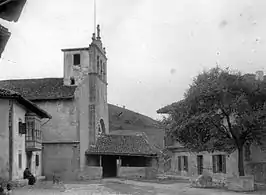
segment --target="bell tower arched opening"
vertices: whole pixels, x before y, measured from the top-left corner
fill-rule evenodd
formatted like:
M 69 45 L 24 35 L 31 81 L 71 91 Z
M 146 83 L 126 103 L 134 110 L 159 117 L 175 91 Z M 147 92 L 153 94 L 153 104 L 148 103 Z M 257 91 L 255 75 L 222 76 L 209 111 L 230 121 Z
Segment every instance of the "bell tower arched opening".
M 106 134 L 105 125 L 104 120 L 102 118 L 100 121 L 101 132 L 102 134 Z

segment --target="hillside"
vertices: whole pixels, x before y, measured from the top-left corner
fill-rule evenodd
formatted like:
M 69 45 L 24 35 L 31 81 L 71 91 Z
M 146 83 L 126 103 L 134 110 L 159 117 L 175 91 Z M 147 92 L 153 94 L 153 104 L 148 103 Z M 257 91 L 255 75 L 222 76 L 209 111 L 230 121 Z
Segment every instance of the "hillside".
M 158 122 L 149 117 L 132 111 L 127 109 L 122 108 L 111 104 L 109 104 L 109 125 L 110 133 L 117 134 L 124 134 L 122 135 L 130 134 L 134 134 L 138 132 L 143 132 L 148 136 L 149 140 L 150 143 L 154 145 L 158 148 L 163 148 L 164 140 L 164 130 L 159 128 Z
M 110 104 L 109 105 L 109 127 L 110 131 L 117 130 L 135 130 L 146 129 L 157 128 L 158 126 L 158 122 L 153 119 L 147 116 L 134 112 L 130 110 L 126 109 Z

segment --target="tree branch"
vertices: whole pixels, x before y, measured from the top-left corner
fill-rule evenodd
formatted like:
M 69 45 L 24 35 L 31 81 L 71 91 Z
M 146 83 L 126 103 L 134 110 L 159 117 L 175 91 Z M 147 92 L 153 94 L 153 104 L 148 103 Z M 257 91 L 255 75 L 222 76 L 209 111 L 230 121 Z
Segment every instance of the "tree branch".
M 225 112 L 225 111 L 222 107 L 220 108 L 223 114 L 225 115 L 228 126 L 229 131 L 232 137 L 236 142 L 238 144 L 239 144 L 238 141 L 239 141 L 235 135 L 232 130 L 232 124 L 231 124 L 229 115 Z
M 218 125 L 210 118 L 211 123 L 218 129 L 216 130 L 218 130 L 225 135 L 230 139 L 232 138 L 228 133 L 226 130 L 226 129 L 224 126 L 224 125 L 218 126 L 220 125 Z M 225 129 L 225 130 L 224 132 L 222 129 Z M 220 127 L 222 126 L 222 128 Z

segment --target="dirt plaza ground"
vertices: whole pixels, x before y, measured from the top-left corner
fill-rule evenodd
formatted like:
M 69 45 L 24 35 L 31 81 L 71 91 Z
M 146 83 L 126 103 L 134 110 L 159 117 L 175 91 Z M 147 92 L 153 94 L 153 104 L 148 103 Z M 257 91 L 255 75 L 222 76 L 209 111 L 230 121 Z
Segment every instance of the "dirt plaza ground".
M 54 185 L 50 182 L 44 182 L 37 184 L 33 187 L 27 186 L 23 188 L 14 190 L 12 194 L 19 195 L 208 195 L 235 195 L 246 194 L 246 193 L 229 192 L 224 190 L 212 189 L 199 189 L 190 187 L 189 183 L 180 181 L 176 182 L 168 182 L 164 183 L 156 182 L 148 182 L 128 180 L 116 179 L 104 179 L 102 180 L 86 182 L 67 183 L 56 185 Z M 248 194 L 266 194 L 266 191 L 262 190 L 264 191 L 259 191 Z

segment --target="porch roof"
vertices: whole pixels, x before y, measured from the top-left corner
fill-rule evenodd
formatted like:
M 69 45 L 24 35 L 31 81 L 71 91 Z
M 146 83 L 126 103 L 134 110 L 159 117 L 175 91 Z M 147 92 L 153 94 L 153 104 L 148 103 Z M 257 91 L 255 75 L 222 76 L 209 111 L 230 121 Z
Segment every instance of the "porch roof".
M 86 152 L 87 155 L 91 154 L 102 155 L 110 155 L 131 156 L 157 156 L 158 152 L 156 148 L 155 148 L 151 145 L 143 134 L 131 135 L 112 135 L 108 134 L 110 135 L 103 135 L 99 136 L 95 145 L 91 145 L 87 151 Z

